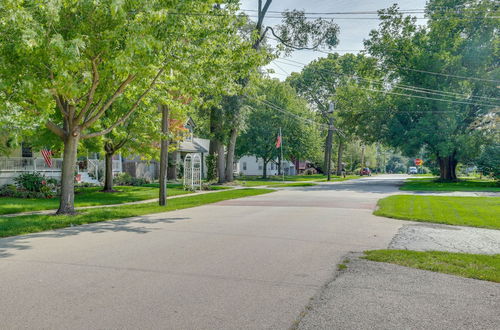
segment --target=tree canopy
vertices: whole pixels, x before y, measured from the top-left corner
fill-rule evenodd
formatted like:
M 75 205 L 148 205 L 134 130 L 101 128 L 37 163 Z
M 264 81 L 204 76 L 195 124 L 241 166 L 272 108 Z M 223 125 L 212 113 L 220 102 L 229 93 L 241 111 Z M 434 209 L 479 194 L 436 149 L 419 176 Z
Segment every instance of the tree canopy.
M 319 132 L 314 123 L 314 114 L 309 108 L 306 101 L 296 95 L 295 91 L 288 84 L 272 79 L 263 79 L 257 83 L 256 96 L 246 98 L 245 103 L 250 109 L 244 130 L 237 142 L 236 154 L 240 156 L 245 155 L 253 155 L 264 160 L 263 175 L 266 175 L 265 169 L 268 162 L 277 159 L 281 151 L 275 146 L 280 129 L 282 133 L 283 155 L 285 159 L 307 159 L 319 152 L 320 147 Z
M 377 138 L 403 151 L 410 157 L 423 148 L 430 152 L 440 165 L 441 179 L 448 180 L 456 179 L 455 170 L 458 162 L 470 157 L 479 150 L 479 146 L 490 140 L 492 131 L 484 124 L 480 130 L 476 122 L 495 117 L 494 111 L 498 107 L 497 86 L 500 81 L 498 21 L 489 16 L 498 16 L 498 5 L 491 1 L 450 0 L 434 0 L 427 3 L 426 12 L 429 19 L 425 26 L 418 26 L 414 18 L 401 14 L 396 5 L 380 12 L 381 23 L 377 30 L 373 30 L 365 44 L 367 51 L 376 58 L 386 73 L 385 79 L 372 89 L 385 96 L 387 102 L 379 109 L 370 113 L 372 125 L 378 125 Z

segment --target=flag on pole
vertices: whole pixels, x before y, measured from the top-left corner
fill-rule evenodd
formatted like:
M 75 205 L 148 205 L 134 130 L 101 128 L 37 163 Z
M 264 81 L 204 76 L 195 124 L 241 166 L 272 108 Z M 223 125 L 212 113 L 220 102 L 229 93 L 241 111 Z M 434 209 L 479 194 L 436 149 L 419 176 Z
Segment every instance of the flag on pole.
M 52 154 L 51 150 L 46 149 L 42 149 L 41 152 L 42 155 L 48 167 L 52 167 Z
M 280 133 L 277 137 L 276 144 L 276 148 L 280 148 L 282 140 L 281 135 L 281 131 Z

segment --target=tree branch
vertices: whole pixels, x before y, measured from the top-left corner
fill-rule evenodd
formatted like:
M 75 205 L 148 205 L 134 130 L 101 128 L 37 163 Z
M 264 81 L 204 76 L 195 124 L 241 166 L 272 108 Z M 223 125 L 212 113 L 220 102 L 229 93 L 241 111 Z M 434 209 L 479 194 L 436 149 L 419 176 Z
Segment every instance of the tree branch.
M 161 68 L 157 74 L 152 81 L 149 87 L 143 92 L 132 106 L 130 110 L 119 120 L 117 122 L 106 129 L 99 132 L 96 132 L 88 134 L 82 136 L 82 139 L 90 138 L 100 136 L 106 134 L 110 132 L 116 127 L 124 123 L 134 112 L 145 95 L 147 95 L 154 86 L 156 83 L 158 79 L 164 71 L 164 68 Z
M 252 46 L 253 49 L 258 49 L 267 32 L 267 29 L 262 33 L 263 22 L 268 9 L 272 2 L 272 0 L 266 0 L 266 2 L 262 8 L 262 0 L 259 0 L 258 5 L 258 20 L 255 29 L 258 32 L 259 36 Z
M 323 40 L 318 41 L 318 42 L 315 46 L 311 47 L 300 47 L 294 46 L 290 44 L 277 35 L 272 27 L 268 26 L 263 34 L 263 35 L 262 39 L 264 37 L 268 30 L 272 32 L 270 33 L 280 42 L 287 47 L 291 48 L 295 50 L 314 50 L 318 48 L 321 44 Z
M 47 121 L 45 124 L 48 129 L 63 139 L 65 138 L 66 134 L 65 130 L 64 130 L 51 121 Z
M 134 80 L 136 76 L 134 75 L 129 75 L 120 85 L 110 99 L 104 104 L 101 107 L 94 116 L 89 119 L 82 124 L 82 128 L 84 129 L 89 127 L 99 119 L 109 107 L 123 92 L 128 84 L 129 84 Z
M 74 122 L 75 124 L 80 122 L 84 117 L 86 113 L 89 109 L 93 102 L 95 92 L 99 84 L 99 74 L 96 61 L 97 61 L 97 58 L 93 58 L 91 62 L 92 62 L 92 69 L 93 79 L 90 91 L 89 91 L 86 103 L 78 115 Z

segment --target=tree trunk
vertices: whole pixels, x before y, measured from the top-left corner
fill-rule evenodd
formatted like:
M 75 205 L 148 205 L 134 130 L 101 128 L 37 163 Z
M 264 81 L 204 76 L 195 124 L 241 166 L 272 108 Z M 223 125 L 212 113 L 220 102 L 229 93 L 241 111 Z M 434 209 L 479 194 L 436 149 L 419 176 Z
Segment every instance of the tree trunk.
M 452 181 L 457 180 L 456 172 L 456 168 L 458 163 L 454 156 L 454 153 L 453 155 L 444 157 L 438 157 L 438 161 L 440 168 L 440 180 L 443 181 Z
M 104 185 L 103 192 L 114 192 L 113 185 L 113 159 L 114 152 L 106 152 L 105 157 L 105 181 Z
M 220 141 L 216 141 L 217 143 L 217 149 L 216 147 L 217 153 L 217 163 L 218 179 L 218 183 L 224 183 L 226 182 L 225 173 L 225 157 L 224 146 L 222 142 Z
M 230 138 L 227 150 L 226 167 L 226 178 L 225 176 L 226 181 L 230 182 L 234 181 L 234 159 L 236 142 L 238 134 L 238 130 L 237 129 L 233 127 L 231 130 L 230 134 Z
M 268 160 L 263 159 L 263 179 L 267 179 L 267 168 Z
M 340 138 L 339 140 L 337 158 L 337 170 L 336 174 L 337 176 L 341 176 L 342 174 L 342 162 L 343 146 L 343 142 Z
M 168 149 L 169 143 L 168 134 L 168 130 L 169 110 L 167 106 L 161 106 L 162 116 L 162 121 L 161 128 L 163 136 L 161 140 L 160 163 L 160 173 L 159 182 L 160 186 L 159 199 L 159 206 L 167 206 L 167 178 L 168 156 Z
M 79 134 L 74 135 L 69 133 L 64 139 L 64 151 L 61 178 L 61 190 L 60 205 L 56 214 L 60 215 L 67 214 L 75 214 L 74 203 L 74 174 L 77 155 L 77 150 L 79 139 Z

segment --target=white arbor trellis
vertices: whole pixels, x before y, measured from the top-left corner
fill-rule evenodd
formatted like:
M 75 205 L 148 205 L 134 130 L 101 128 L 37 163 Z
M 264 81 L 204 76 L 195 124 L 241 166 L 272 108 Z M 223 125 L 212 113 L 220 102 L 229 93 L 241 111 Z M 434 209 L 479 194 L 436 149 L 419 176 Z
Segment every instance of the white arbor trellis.
M 184 187 L 188 187 L 194 190 L 197 188 L 201 190 L 201 156 L 198 154 L 186 154 L 184 161 L 184 172 L 183 181 Z

